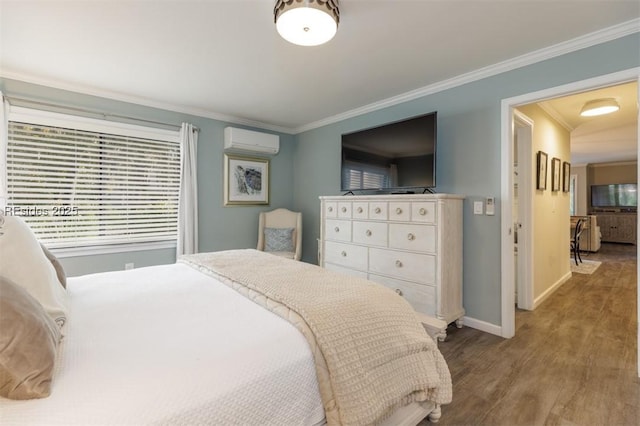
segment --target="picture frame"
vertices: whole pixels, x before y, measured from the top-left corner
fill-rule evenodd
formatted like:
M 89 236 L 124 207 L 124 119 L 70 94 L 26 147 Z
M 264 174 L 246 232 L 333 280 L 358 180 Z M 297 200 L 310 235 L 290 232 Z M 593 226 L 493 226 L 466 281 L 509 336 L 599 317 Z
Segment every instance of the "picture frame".
M 536 185 L 536 190 L 545 190 L 547 186 L 547 169 L 548 155 L 542 151 L 537 151 L 537 162 Z
M 266 158 L 248 157 L 224 154 L 224 206 L 245 205 L 269 205 L 269 166 L 270 161 Z
M 551 162 L 552 170 L 552 189 L 551 187 L 552 192 L 556 192 L 560 191 L 561 185 L 561 161 L 558 157 L 554 157 Z
M 570 163 L 565 161 L 562 166 L 563 170 L 563 189 L 562 187 L 563 192 L 570 192 L 570 172 L 571 168 Z

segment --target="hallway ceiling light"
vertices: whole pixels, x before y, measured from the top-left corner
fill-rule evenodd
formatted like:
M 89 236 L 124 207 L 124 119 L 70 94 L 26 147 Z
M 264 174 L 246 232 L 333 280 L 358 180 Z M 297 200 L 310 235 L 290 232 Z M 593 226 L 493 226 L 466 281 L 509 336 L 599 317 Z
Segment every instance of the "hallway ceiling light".
M 274 9 L 274 19 L 278 33 L 286 40 L 294 44 L 305 46 L 316 46 L 327 42 L 333 38 L 337 31 L 339 20 L 339 7 L 338 0 L 277 0 Z
M 620 108 L 618 104 L 615 99 L 611 98 L 605 99 L 600 99 L 589 101 L 584 105 L 581 111 L 580 115 L 588 117 L 602 115 L 612 113 L 618 111 Z

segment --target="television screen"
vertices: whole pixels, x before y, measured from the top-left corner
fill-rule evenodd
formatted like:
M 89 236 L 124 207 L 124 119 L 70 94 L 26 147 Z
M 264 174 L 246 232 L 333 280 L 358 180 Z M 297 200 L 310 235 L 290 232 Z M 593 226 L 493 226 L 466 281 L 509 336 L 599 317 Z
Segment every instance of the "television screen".
M 594 207 L 637 207 L 637 184 L 611 184 L 607 185 L 591 185 L 591 205 Z
M 405 190 L 409 188 L 435 188 L 435 170 L 437 122 L 437 112 L 427 114 L 373 128 L 342 135 L 341 191 L 366 190 Z

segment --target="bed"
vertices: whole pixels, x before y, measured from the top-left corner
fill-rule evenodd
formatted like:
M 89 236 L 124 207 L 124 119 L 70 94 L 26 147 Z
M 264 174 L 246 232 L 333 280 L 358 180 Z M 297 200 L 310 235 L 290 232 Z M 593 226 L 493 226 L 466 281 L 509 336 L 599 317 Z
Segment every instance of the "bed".
M 398 319 L 381 311 L 378 318 L 369 322 L 375 330 L 365 328 L 344 334 L 344 329 L 331 326 L 339 336 L 323 336 L 320 317 L 303 311 L 301 316 L 286 305 L 300 302 L 279 301 L 278 288 L 283 283 L 297 283 L 305 290 L 304 281 L 352 279 L 317 267 L 251 250 L 235 250 L 184 258 L 175 264 L 88 275 L 68 279 L 66 285 L 66 319 L 53 370 L 50 394 L 44 398 L 24 400 L 0 399 L 0 423 L 4 425 L 44 425 L 239 424 L 245 425 L 398 424 L 415 424 L 428 415 L 436 422 L 440 415 L 439 405 L 451 399 L 450 375 L 434 343 L 427 337 L 400 349 L 406 357 L 419 357 L 436 365 L 424 365 L 425 374 L 407 369 L 408 391 L 380 401 L 376 395 L 386 393 L 387 387 L 361 386 L 382 379 L 373 372 L 371 381 L 349 376 L 355 363 L 370 362 L 367 354 L 386 341 L 376 330 Z M 373 291 L 384 295 L 385 288 L 361 279 L 363 287 L 374 286 Z M 394 367 L 383 374 L 403 375 L 403 367 Z M 356 362 L 344 355 L 353 342 Z M 338 339 L 346 349 L 326 345 L 331 339 Z M 372 361 L 378 370 L 388 351 Z M 402 338 L 414 338 L 415 327 Z M 391 339 L 391 346 L 398 346 L 398 340 Z M 350 312 L 342 321 L 351 322 Z M 358 306 L 347 311 L 360 312 Z M 263 281 L 271 284 L 260 289 Z

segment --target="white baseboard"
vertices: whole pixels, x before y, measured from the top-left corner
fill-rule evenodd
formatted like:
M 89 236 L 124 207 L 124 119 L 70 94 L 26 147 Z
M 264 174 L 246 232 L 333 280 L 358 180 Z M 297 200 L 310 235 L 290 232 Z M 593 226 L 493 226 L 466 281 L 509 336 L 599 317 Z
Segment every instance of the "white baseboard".
M 542 293 L 541 295 L 534 299 L 533 308 L 532 310 L 534 310 L 545 300 L 550 296 L 563 284 L 572 277 L 572 271 L 570 271 L 562 277 L 555 283 Z
M 463 317 L 463 326 L 467 326 L 475 329 L 502 337 L 502 327 L 498 325 L 493 324 L 473 318 L 467 316 Z
M 470 317 L 466 316 L 462 318 L 464 325 L 484 332 L 503 337 L 502 326 L 490 323 Z M 534 309 L 550 296 L 563 284 L 573 276 L 570 270 L 567 274 L 562 277 L 542 294 L 534 300 L 534 304 L 533 309 Z

